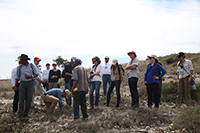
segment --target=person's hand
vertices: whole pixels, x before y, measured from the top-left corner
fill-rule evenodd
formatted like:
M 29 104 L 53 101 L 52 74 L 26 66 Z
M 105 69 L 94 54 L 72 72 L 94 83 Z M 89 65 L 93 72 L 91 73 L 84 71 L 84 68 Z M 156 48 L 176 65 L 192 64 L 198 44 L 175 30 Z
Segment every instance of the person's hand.
M 30 75 L 26 75 L 24 76 L 28 79 L 32 78 L 32 76 Z
M 72 95 L 74 92 L 74 88 L 72 88 L 71 91 Z
M 153 78 L 154 79 L 159 79 L 159 77 L 154 75 Z
M 13 86 L 12 88 L 13 90 L 17 90 L 18 89 L 17 86 Z
M 130 65 L 127 65 L 125 69 L 127 70 L 130 69 Z
M 179 83 L 179 80 L 177 78 L 176 82 L 178 86 Z
M 145 80 L 144 85 L 147 85 L 147 81 L 146 82 Z
M 162 81 L 165 81 L 165 77 L 164 78 L 163 76 Z
M 192 82 L 191 81 L 191 77 L 188 78 L 188 83 Z
M 43 81 L 40 81 L 39 84 L 43 83 Z

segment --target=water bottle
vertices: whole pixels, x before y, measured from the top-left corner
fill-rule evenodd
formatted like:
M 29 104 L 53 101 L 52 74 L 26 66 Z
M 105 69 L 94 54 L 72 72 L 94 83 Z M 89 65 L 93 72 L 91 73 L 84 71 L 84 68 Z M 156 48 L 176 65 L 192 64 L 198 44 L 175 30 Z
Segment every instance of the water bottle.
M 191 86 L 193 90 L 196 90 L 197 89 L 194 83 L 192 86 Z

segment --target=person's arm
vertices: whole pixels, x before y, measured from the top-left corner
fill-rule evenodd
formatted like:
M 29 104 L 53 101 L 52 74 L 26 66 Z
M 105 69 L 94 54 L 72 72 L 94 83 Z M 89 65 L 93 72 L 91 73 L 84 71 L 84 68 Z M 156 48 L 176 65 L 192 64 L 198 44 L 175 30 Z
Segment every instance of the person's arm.
M 126 70 L 133 69 L 133 70 L 136 69 L 137 65 L 133 64 L 135 65 L 128 65 L 127 63 Z
M 61 78 L 61 72 L 62 71 L 58 70 L 58 74 L 57 77 L 58 79 Z
M 122 84 L 123 81 L 123 72 L 120 68 L 120 78 Z
M 166 74 L 166 70 L 159 64 L 158 65 L 158 69 L 163 72 L 159 75 L 159 77 L 155 75 L 152 77 L 155 79 L 162 79 L 162 77 Z
M 193 72 L 193 70 L 191 70 L 190 73 L 190 77 L 188 79 L 188 83 L 190 83 L 192 78 Z
M 146 85 L 147 84 L 147 80 L 148 68 L 148 64 L 147 67 L 146 71 L 144 75 L 144 84 Z
M 15 86 L 15 80 L 16 74 L 15 69 L 13 69 L 11 75 L 11 81 L 12 87 Z
M 73 80 L 73 85 L 71 91 L 73 93 L 74 93 L 74 89 L 77 83 L 77 80 Z
M 176 82 L 178 85 L 179 81 L 179 72 L 177 72 L 177 80 Z
M 57 91 L 59 101 L 59 105 L 61 111 L 62 109 L 63 111 L 64 107 L 62 100 L 63 90 L 59 91 L 60 92 Z

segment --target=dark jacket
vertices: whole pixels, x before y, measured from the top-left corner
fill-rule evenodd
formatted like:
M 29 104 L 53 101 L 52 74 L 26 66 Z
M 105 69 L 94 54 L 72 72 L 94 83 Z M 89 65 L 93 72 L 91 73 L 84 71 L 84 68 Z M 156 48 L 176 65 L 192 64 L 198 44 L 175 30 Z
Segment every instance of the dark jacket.
M 73 66 L 72 67 L 71 62 L 68 62 L 65 66 L 65 67 L 62 73 L 62 77 L 64 78 L 66 84 L 71 78 L 71 76 L 64 75 L 67 73 L 67 72 L 71 74 L 72 74 L 73 68 L 74 70 L 75 65 Z

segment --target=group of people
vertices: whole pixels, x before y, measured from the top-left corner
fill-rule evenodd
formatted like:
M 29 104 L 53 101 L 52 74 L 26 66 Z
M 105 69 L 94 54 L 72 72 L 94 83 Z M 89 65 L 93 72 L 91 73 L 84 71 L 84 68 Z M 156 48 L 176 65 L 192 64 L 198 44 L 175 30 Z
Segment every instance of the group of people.
M 117 59 L 113 59 L 111 64 L 109 61 L 109 56 L 104 57 L 106 62 L 102 63 L 100 58 L 96 56 L 92 59 L 93 65 L 89 74 L 87 73 L 87 69 L 83 67 L 81 59 L 77 59 L 76 57 L 72 57 L 70 62 L 66 64 L 64 69 L 61 74 L 61 71 L 55 67 L 57 67 L 57 63 L 52 63 L 53 68 L 51 71 L 49 62 L 46 65 L 46 70 L 41 71 L 39 64 L 41 60 L 38 56 L 34 58 L 34 64 L 28 62 L 30 59 L 27 55 L 23 54 L 15 61 L 18 61 L 20 65 L 12 70 L 12 83 L 15 94 L 13 102 L 13 111 L 15 115 L 18 110 L 18 116 L 21 120 L 23 117 L 27 117 L 31 106 L 34 107 L 34 101 L 35 93 L 38 88 L 41 94 L 40 103 L 41 107 L 46 105 L 47 110 L 44 111 L 51 114 L 58 103 L 61 110 L 64 110 L 63 102 L 62 101 L 62 97 L 66 97 L 66 102 L 69 107 L 73 103 L 74 119 L 79 119 L 79 106 L 81 106 L 81 110 L 84 118 L 88 118 L 87 110 L 97 109 L 99 105 L 100 91 L 101 82 L 103 82 L 103 95 L 107 96 L 107 102 L 106 106 L 109 107 L 110 100 L 114 87 L 116 88 L 117 102 L 115 107 L 119 107 L 120 101 L 120 86 L 123 81 L 124 71 L 123 67 L 119 64 Z M 152 103 L 155 102 L 155 108 L 159 108 L 160 99 L 161 95 L 162 81 L 163 77 L 166 73 L 166 70 L 163 68 L 156 55 L 147 56 L 150 62 L 147 67 L 144 77 L 144 83 L 146 86 L 148 97 L 148 107 L 152 108 Z M 182 52 L 180 52 L 177 57 L 179 58 L 177 74 L 178 92 L 176 104 L 176 107 L 180 107 L 181 103 L 183 88 L 185 88 L 185 92 L 186 104 L 191 105 L 190 88 L 189 84 L 193 73 L 192 61 L 185 59 L 185 54 Z M 130 61 L 125 68 L 127 70 L 128 82 L 130 90 L 131 96 L 131 108 L 139 108 L 139 96 L 137 86 L 140 70 L 140 62 L 137 56 L 135 50 L 127 53 L 130 58 Z M 59 78 L 63 77 L 65 81 L 65 90 L 60 89 L 60 85 L 58 83 Z M 87 109 L 86 100 L 86 95 L 89 91 L 90 105 Z M 109 84 L 109 87 L 107 91 L 107 84 Z M 94 90 L 96 96 L 94 100 Z M 73 102 L 71 97 L 73 95 Z M 19 106 L 17 105 L 19 100 Z

